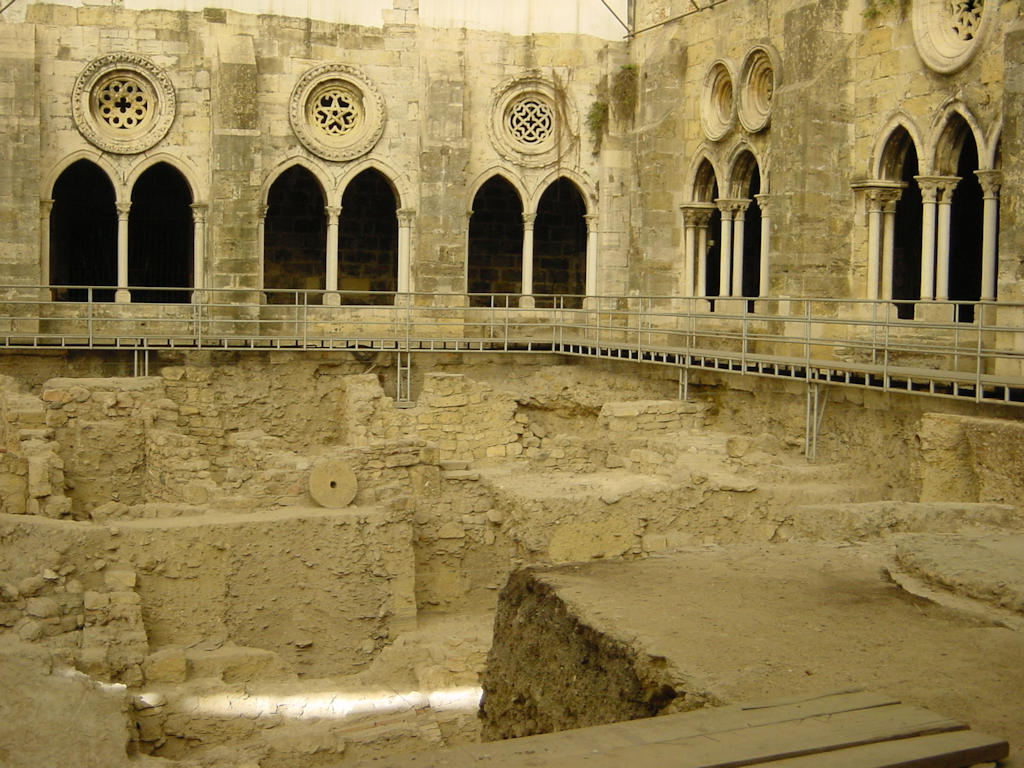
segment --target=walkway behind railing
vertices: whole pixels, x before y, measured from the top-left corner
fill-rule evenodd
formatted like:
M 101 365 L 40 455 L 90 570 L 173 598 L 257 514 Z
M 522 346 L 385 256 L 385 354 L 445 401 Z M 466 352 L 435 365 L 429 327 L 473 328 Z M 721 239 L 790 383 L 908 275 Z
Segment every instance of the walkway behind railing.
M 9 350 L 39 349 L 210 350 L 376 350 L 400 352 L 543 352 L 678 367 L 684 391 L 691 370 L 707 370 L 1009 404 L 1024 405 L 1024 304 L 931 302 L 903 305 L 915 319 L 901 319 L 894 303 L 833 299 L 731 299 L 654 296 L 535 296 L 526 307 L 516 295 L 329 293 L 321 291 L 282 291 L 157 289 L 163 297 L 181 296 L 178 303 L 110 303 L 110 289 L 84 286 L 52 288 L 0 286 L 0 347 Z M 53 291 L 76 300 L 49 301 Z M 155 295 L 136 290 L 135 297 Z

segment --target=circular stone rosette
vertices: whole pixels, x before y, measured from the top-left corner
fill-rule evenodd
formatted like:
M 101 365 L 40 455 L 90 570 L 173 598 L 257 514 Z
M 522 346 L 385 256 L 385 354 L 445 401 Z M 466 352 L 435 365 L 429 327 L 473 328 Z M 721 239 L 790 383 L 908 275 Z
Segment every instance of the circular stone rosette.
M 913 4 L 912 20 L 915 43 L 919 54 L 926 65 L 934 71 L 945 74 L 953 73 L 966 66 L 979 49 L 994 21 L 998 8 L 997 0 L 916 0 Z
M 134 54 L 111 54 L 92 60 L 77 78 L 72 95 L 73 120 L 80 133 L 92 144 L 108 152 L 130 154 L 143 152 L 153 147 L 167 135 L 175 115 L 176 101 L 174 88 L 166 73 L 145 57 Z
M 740 122 L 744 129 L 751 133 L 756 133 L 765 129 L 770 122 L 774 94 L 778 86 L 780 69 L 776 52 L 772 48 L 765 46 L 757 46 L 750 50 L 744 60 L 740 76 L 740 91 L 737 109 Z
M 705 78 L 701 102 L 701 120 L 703 129 L 708 139 L 718 141 L 725 137 L 734 125 L 736 111 L 734 93 L 734 78 L 732 68 L 727 61 L 719 59 L 712 63 Z
M 492 144 L 502 157 L 520 166 L 541 167 L 555 163 L 572 142 L 567 123 L 572 123 L 574 118 L 567 100 L 551 83 L 537 76 L 521 76 L 508 81 L 496 90 L 492 99 L 489 132 Z
M 293 131 L 306 149 L 324 159 L 336 161 L 352 160 L 367 153 L 376 145 L 383 133 L 386 120 L 385 101 L 370 79 L 356 68 L 342 64 L 326 64 L 307 71 L 296 84 L 291 95 L 289 115 Z

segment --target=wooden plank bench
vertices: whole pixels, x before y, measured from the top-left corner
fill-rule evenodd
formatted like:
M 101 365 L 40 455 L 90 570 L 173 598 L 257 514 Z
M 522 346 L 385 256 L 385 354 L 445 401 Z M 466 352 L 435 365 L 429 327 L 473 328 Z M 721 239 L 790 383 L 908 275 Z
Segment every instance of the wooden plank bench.
M 590 768 L 641 768 L 652 765 L 680 768 L 727 768 L 768 765 L 772 768 L 960 768 L 995 763 L 1008 755 L 1008 742 L 969 730 L 967 725 L 881 695 L 856 691 L 819 696 L 714 708 L 491 743 L 471 745 L 438 752 L 373 759 L 356 764 L 362 766 L 386 765 L 395 768 L 567 768 L 575 765 Z

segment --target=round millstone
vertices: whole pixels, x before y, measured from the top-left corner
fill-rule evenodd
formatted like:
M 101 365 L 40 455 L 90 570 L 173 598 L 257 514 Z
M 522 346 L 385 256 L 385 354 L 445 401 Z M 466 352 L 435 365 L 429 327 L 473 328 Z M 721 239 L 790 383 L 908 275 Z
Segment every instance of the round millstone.
M 323 507 L 332 508 L 343 508 L 350 504 L 355 496 L 357 488 L 357 479 L 347 462 L 339 460 L 324 460 L 316 464 L 311 472 L 309 483 L 309 491 L 312 498 Z

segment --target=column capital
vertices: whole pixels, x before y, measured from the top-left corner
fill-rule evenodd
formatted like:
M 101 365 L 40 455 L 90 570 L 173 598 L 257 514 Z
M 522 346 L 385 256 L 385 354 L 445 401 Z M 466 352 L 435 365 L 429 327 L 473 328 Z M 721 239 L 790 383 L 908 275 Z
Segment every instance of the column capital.
M 261 220 L 265 220 L 265 219 L 268 214 L 270 206 L 268 204 L 264 204 L 259 206 L 258 211 L 258 216 Z
M 750 203 L 749 199 L 718 198 L 714 201 L 721 213 L 730 213 L 735 214 L 740 212 L 744 212 Z
M 1002 172 L 999 170 L 979 170 L 973 171 L 978 179 L 983 191 L 983 198 L 989 198 L 998 199 L 1002 181 Z
M 599 216 L 596 214 L 585 214 L 583 217 L 586 223 L 588 234 L 597 231 Z
M 415 209 L 409 208 L 404 208 L 402 209 L 397 209 L 396 214 L 398 221 L 400 227 L 411 227 L 414 221 L 416 214 Z
M 328 205 L 324 207 L 325 215 L 330 219 L 336 220 L 340 214 L 342 210 L 342 206 L 335 206 Z
M 915 176 L 914 178 L 918 183 L 921 190 L 924 202 L 938 202 L 941 196 L 941 201 L 946 203 L 951 202 L 950 195 L 962 178 L 955 176 Z
M 771 201 L 771 195 L 767 193 L 758 193 L 753 196 L 763 216 L 768 214 Z
M 126 202 L 116 202 L 116 209 L 119 219 L 127 220 L 129 215 L 132 203 L 130 201 Z
M 712 214 L 717 208 L 716 204 L 711 202 L 690 202 L 680 206 L 683 216 L 685 226 L 706 227 Z
M 851 187 L 856 191 L 863 191 L 869 211 L 882 211 L 887 204 L 894 203 L 899 200 L 907 184 L 901 181 L 879 180 L 852 183 Z
M 190 206 L 192 213 L 194 223 L 205 223 L 209 208 L 208 204 L 199 202 L 201 203 L 192 203 Z
M 523 213 L 522 216 L 523 223 L 525 228 L 532 229 L 534 225 L 535 221 L 537 217 L 537 213 Z
M 55 201 L 52 199 L 40 199 L 40 216 L 46 217 L 50 215 L 53 206 Z

